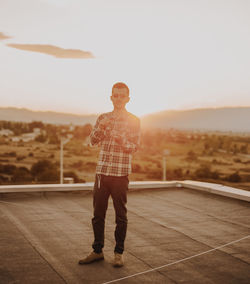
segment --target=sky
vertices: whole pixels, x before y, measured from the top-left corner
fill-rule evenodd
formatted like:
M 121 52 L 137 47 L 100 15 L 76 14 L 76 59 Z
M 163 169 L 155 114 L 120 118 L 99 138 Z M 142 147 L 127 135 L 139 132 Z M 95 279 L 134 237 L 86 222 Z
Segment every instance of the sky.
M 127 106 L 127 110 L 139 116 L 164 110 L 178 110 L 209 107 L 250 106 L 250 0 L 67 0 L 0 0 L 0 107 L 14 107 L 82 114 L 96 114 L 112 110 L 112 104 L 110 100 L 112 85 L 117 82 L 124 82 L 129 86 L 131 99 Z

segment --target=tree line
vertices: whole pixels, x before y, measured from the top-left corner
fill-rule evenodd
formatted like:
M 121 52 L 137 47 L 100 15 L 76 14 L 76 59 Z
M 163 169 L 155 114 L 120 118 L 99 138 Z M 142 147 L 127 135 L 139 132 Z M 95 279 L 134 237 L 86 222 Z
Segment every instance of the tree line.
M 27 183 L 25 184 L 31 183 L 35 184 L 36 183 L 59 183 L 60 179 L 59 164 L 58 162 L 52 162 L 48 160 L 44 159 L 38 161 L 33 164 L 30 170 L 26 167 L 22 166 L 19 167 L 15 165 L 11 164 L 0 164 L 0 184 L 12 184 Z M 73 178 L 75 183 L 84 182 L 86 181 L 79 178 L 74 171 L 64 171 L 64 177 L 69 177 Z

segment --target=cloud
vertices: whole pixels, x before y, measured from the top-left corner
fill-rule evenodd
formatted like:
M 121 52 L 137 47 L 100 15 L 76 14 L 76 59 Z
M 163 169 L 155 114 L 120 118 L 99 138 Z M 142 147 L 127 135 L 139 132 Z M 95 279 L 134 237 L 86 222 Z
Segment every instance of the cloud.
M 3 40 L 11 38 L 11 37 L 8 36 L 1 32 L 0 33 L 0 40 Z
M 90 58 L 94 58 L 94 57 L 91 52 L 81 50 L 77 49 L 66 49 L 51 45 L 35 44 L 21 44 L 9 43 L 11 44 L 6 44 L 10 47 L 22 50 L 41 53 L 46 54 L 53 56 L 57 58 L 80 58 L 85 59 Z

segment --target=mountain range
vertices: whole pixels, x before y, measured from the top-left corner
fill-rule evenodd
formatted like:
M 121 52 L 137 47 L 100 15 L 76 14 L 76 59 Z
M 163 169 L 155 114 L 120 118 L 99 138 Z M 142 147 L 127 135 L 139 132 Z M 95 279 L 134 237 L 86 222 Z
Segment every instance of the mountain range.
M 221 131 L 244 132 L 250 132 L 250 107 L 230 107 L 226 108 L 216 108 L 198 109 L 175 111 L 164 111 L 144 116 L 142 122 L 143 126 L 148 127 L 155 127 L 167 129 L 167 128 L 188 129 L 210 131 L 215 131 L 213 130 Z
M 226 108 L 210 108 L 202 109 L 180 110 L 173 110 L 175 111 L 168 110 L 147 115 L 141 117 L 142 127 L 145 128 L 158 128 L 167 129 L 171 128 L 191 130 L 214 131 L 250 132 L 250 107 L 230 107 Z M 8 107 L 9 108 L 0 108 L 0 120 L 29 122 L 34 121 L 41 121 L 45 123 L 60 124 L 68 124 L 83 125 L 87 123 L 94 124 L 98 115 L 97 114 L 87 115 L 80 115 L 47 111 L 33 111 L 28 109 Z
M 0 120 L 13 121 L 31 122 L 34 121 L 41 121 L 45 123 L 58 124 L 68 124 L 72 123 L 73 124 L 80 125 L 88 123 L 94 124 L 96 120 L 97 116 L 98 115 L 92 114 L 94 115 L 80 115 L 74 114 L 64 113 L 49 111 L 35 111 L 24 108 L 17 108 L 11 107 L 1 108 L 0 106 Z

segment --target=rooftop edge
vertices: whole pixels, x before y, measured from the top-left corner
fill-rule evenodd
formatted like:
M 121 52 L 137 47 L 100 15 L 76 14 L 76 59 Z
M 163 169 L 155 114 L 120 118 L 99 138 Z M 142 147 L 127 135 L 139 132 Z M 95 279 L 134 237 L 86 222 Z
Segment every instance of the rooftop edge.
M 236 199 L 242 200 L 250 202 L 250 192 L 243 190 L 218 184 L 196 181 L 188 180 L 183 181 L 131 181 L 129 184 L 129 189 L 132 190 L 152 189 L 168 188 L 173 187 L 179 188 L 183 187 L 198 190 L 207 192 Z M 88 183 L 66 184 L 47 184 L 25 185 L 6 185 L 0 186 L 0 193 L 20 193 L 43 192 L 54 192 L 61 191 L 59 192 L 70 191 L 93 191 L 93 181 Z

